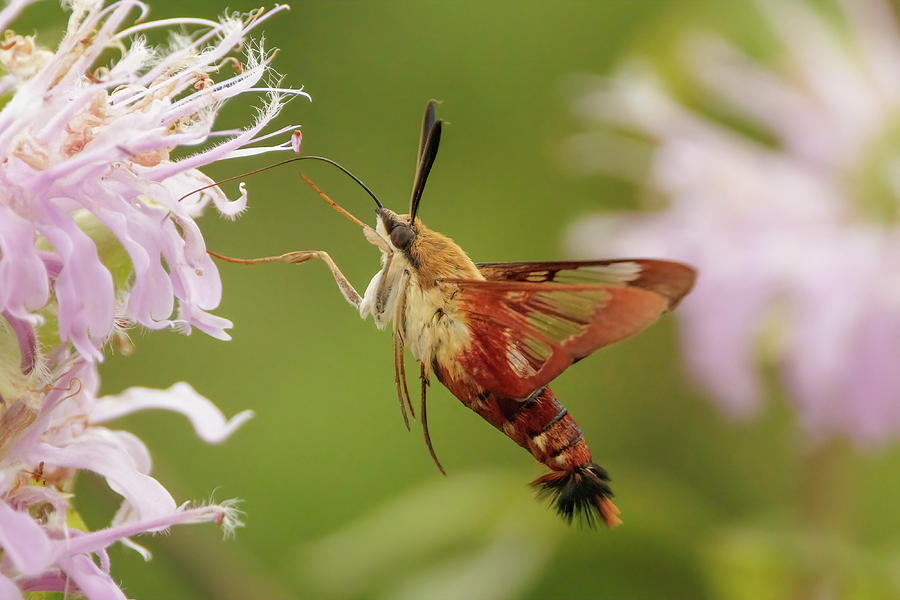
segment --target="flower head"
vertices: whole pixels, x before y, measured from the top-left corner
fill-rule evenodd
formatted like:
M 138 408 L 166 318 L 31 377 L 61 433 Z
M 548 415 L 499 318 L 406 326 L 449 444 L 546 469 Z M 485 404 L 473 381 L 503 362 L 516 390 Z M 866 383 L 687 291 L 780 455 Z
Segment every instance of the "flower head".
M 753 59 L 728 42 L 714 37 L 693 37 L 685 59 L 688 70 L 729 113 L 762 134 L 755 137 L 708 116 L 675 97 L 647 65 L 631 65 L 609 81 L 594 85 L 578 102 L 578 111 L 589 119 L 639 132 L 652 142 L 650 184 L 665 195 L 669 207 L 652 214 L 595 218 L 578 224 L 570 237 L 575 248 L 663 256 L 688 261 L 701 273 L 695 291 L 679 311 L 686 360 L 693 375 L 708 388 L 730 414 L 744 417 L 754 412 L 761 398 L 760 356 L 774 360 L 807 432 L 817 439 L 841 433 L 871 445 L 900 435 L 900 377 L 894 363 L 900 344 L 900 58 L 900 37 L 892 9 L 883 0 L 841 1 L 843 19 L 837 27 L 807 4 L 758 0 L 761 11 L 780 42 L 781 55 L 770 64 Z M 587 133 L 573 140 L 571 149 L 581 156 L 608 153 L 609 134 Z M 581 160 L 582 167 L 621 170 L 612 160 L 599 163 Z
M 240 149 L 261 138 L 260 132 L 280 108 L 280 95 L 272 95 L 255 124 L 238 132 L 215 132 L 212 128 L 216 111 L 227 100 L 254 87 L 265 76 L 271 58 L 261 47 L 251 48 L 239 71 L 213 82 L 238 63 L 227 56 L 266 15 L 234 16 L 208 23 L 206 31 L 193 37 L 173 37 L 173 47 L 163 53 L 147 45 L 139 33 L 155 24 L 145 23 L 119 31 L 128 16 L 144 6 L 135 0 L 102 6 L 90 2 L 75 2 L 67 33 L 55 54 L 37 49 L 33 40 L 12 34 L 3 65 L 9 73 L 0 79 L 0 89 L 15 88 L 15 93 L 0 113 L 0 275 L 17 286 L 4 286 L 0 309 L 17 318 L 37 322 L 36 312 L 50 301 L 54 302 L 59 322 L 60 343 L 71 342 L 81 355 L 101 359 L 100 347 L 111 332 L 114 315 L 157 330 L 177 323 L 185 328 L 197 327 L 216 337 L 227 339 L 228 321 L 208 313 L 221 300 L 220 276 L 207 254 L 195 218 L 210 200 L 226 216 L 234 216 L 246 207 L 246 195 L 230 202 L 217 187 L 184 199 L 185 193 L 212 182 L 196 169 L 213 161 L 250 153 Z M 178 146 L 200 146 L 213 136 L 225 141 L 176 162 L 169 153 Z M 122 57 L 109 67 L 93 67 L 101 52 L 109 46 L 121 46 Z M 130 262 L 130 285 L 114 281 L 117 274 L 102 259 Z M 119 300 L 122 315 L 115 315 Z
M 151 476 L 150 452 L 136 436 L 104 427 L 105 422 L 137 409 L 164 408 L 187 415 L 201 439 L 219 443 L 252 415 L 248 410 L 227 421 L 216 407 L 183 382 L 163 391 L 132 388 L 116 396 L 98 398 L 98 367 L 107 341 L 125 341 L 124 329 L 135 324 L 151 329 L 172 327 L 188 333 L 194 327 L 223 340 L 232 323 L 211 313 L 221 301 L 222 285 L 195 220 L 209 203 L 230 218 L 246 208 L 246 191 L 232 201 L 198 169 L 218 160 L 293 148 L 288 133 L 297 126 L 262 133 L 288 96 L 303 91 L 274 87 L 269 64 L 274 54 L 245 41 L 252 28 L 287 7 L 228 16 L 219 21 L 190 18 L 128 23 L 135 16 L 142 20 L 148 8 L 139 0 L 73 0 L 67 30 L 55 53 L 42 48 L 33 37 L 7 32 L 0 46 L 0 90 L 10 97 L 0 111 L 0 544 L 0 596 L 13 598 L 32 590 L 76 590 L 88 597 L 124 597 L 110 576 L 106 547 L 117 540 L 146 552 L 128 539 L 137 533 L 163 530 L 176 523 L 214 521 L 229 531 L 240 524 L 232 501 L 196 507 L 178 506 L 164 486 Z M 90 533 L 77 526 L 70 482 L 80 469 L 97 472 L 124 501 L 108 528 Z M 215 131 L 214 119 L 223 102 L 241 93 L 267 93 L 255 122 L 243 129 Z M 189 26 L 193 33 L 173 35 L 168 49 L 151 47 L 141 35 L 146 29 Z M 0 14 L 0 25 L 5 29 L 30 0 L 13 0 Z M 96 64 L 110 47 L 120 53 L 109 65 Z M 187 145 L 197 150 L 177 160 L 172 151 Z M 275 135 L 286 138 L 277 145 L 254 145 Z M 231 52 L 243 48 L 246 53 L 240 61 Z

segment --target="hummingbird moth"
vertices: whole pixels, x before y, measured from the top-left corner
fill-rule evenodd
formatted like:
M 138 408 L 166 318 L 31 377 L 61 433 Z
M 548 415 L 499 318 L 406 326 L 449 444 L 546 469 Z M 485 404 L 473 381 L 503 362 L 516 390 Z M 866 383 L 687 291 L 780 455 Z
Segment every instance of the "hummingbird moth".
M 371 316 L 379 330 L 390 325 L 393 334 L 395 383 L 403 418 L 409 428 L 406 405 L 412 410 L 403 357 L 408 348 L 420 365 L 422 423 L 426 444 L 438 468 L 443 472 L 429 438 L 426 411 L 426 390 L 432 375 L 469 408 L 532 454 L 549 472 L 531 483 L 543 494 L 551 497 L 559 514 L 570 522 L 578 514 L 590 525 L 599 516 L 610 528 L 620 523 L 606 471 L 594 463 L 582 430 L 547 385 L 568 367 L 598 349 L 645 329 L 664 312 L 673 309 L 694 285 L 695 271 L 684 264 L 659 260 L 631 259 L 550 262 L 474 263 L 452 239 L 425 226 L 418 216 L 420 200 L 439 147 L 442 126 L 430 101 L 427 106 L 421 132 L 409 213 L 401 215 L 386 208 L 360 181 L 338 166 L 366 189 L 376 202 L 376 227 L 362 223 L 307 181 L 337 210 L 362 227 L 365 238 L 380 250 L 381 266 L 361 297 L 325 251 L 295 251 L 280 256 L 246 260 L 213 255 L 240 264 L 275 262 L 301 263 L 316 257 L 326 263 L 345 299 L 365 318 Z

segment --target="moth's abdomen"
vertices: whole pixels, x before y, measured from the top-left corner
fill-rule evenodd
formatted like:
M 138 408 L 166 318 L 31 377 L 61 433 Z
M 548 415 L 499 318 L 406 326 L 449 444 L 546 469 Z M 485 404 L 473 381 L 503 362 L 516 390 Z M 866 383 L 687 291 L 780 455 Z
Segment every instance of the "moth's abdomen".
M 590 524 L 599 516 L 610 528 L 619 524 L 618 509 L 611 500 L 613 494 L 608 485 L 609 479 L 604 469 L 594 463 L 580 427 L 547 386 L 541 388 L 524 401 L 501 397 L 485 391 L 475 384 L 457 382 L 445 377 L 446 373 L 437 368 L 438 377 L 462 402 L 531 453 L 536 459 L 552 470 L 532 483 L 542 495 L 549 496 L 555 505 L 558 513 L 570 522 L 577 514 Z
M 536 392 L 525 402 L 513 400 L 515 404 L 507 407 L 506 414 L 507 420 L 501 428 L 505 432 L 509 431 L 525 442 L 525 446 L 537 460 L 554 470 L 569 470 L 591 459 L 590 451 L 584 441 L 581 429 L 548 387 L 544 387 Z M 498 403 L 508 405 L 508 401 Z
M 577 514 L 590 525 L 597 515 L 610 527 L 620 524 L 618 517 L 619 510 L 611 500 L 613 494 L 608 484 L 609 478 L 604 469 L 594 463 L 580 427 L 547 386 L 536 392 L 525 402 L 514 401 L 518 406 L 513 405 L 507 415 L 507 420 L 501 429 L 518 437 L 525 442 L 525 446 L 537 460 L 549 467 L 552 471 L 531 483 L 541 494 L 549 497 L 560 515 L 570 522 Z

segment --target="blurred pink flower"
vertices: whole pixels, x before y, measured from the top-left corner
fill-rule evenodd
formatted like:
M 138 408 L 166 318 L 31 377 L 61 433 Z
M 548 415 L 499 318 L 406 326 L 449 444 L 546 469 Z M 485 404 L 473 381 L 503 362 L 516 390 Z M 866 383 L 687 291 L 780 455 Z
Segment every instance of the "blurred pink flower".
M 213 182 L 197 169 L 215 161 L 272 151 L 291 151 L 290 126 L 263 134 L 287 96 L 307 94 L 262 80 L 272 77 L 271 54 L 245 40 L 251 30 L 286 7 L 225 17 L 220 21 L 190 18 L 142 21 L 148 8 L 139 0 L 73 0 L 67 29 L 56 53 L 41 48 L 33 38 L 7 31 L 0 45 L 0 91 L 10 96 L 0 112 L 0 544 L 0 598 L 14 598 L 35 590 L 78 591 L 89 598 L 125 598 L 109 574 L 108 545 L 119 540 L 149 557 L 129 536 L 163 530 L 173 524 L 213 521 L 229 532 L 240 524 L 233 500 L 199 507 L 178 506 L 164 486 L 150 475 L 151 461 L 146 446 L 132 434 L 100 426 L 107 421 L 140 409 L 163 408 L 185 414 L 204 441 L 221 442 L 253 414 L 247 410 L 227 421 L 215 406 L 183 382 L 163 391 L 132 388 L 116 396 L 98 398 L 98 363 L 109 340 L 128 348 L 126 328 L 136 324 L 152 329 L 173 327 L 187 333 L 194 327 L 223 340 L 232 323 L 208 312 L 218 306 L 223 289 L 195 219 L 210 202 L 222 214 L 231 218 L 246 208 L 246 192 L 230 201 L 217 186 L 187 197 L 188 193 Z M 97 472 L 124 501 L 107 530 L 81 532 L 70 484 L 80 469 Z M 263 92 L 269 98 L 247 129 L 215 131 L 212 123 L 223 102 L 239 94 Z M 173 34 L 166 50 L 149 46 L 140 32 L 161 27 L 197 28 L 192 34 Z M 5 29 L 30 0 L 13 0 L 0 14 L 0 29 Z M 174 161 L 169 153 L 181 146 L 198 146 L 197 152 Z M 94 66 L 109 49 L 122 53 L 107 66 Z M 246 49 L 243 63 L 229 54 L 238 47 Z M 277 145 L 251 145 L 275 137 L 285 138 Z M 128 15 L 141 17 L 136 25 L 126 26 Z
M 594 217 L 576 224 L 569 239 L 573 249 L 591 256 L 610 253 L 649 255 L 685 260 L 699 269 L 698 286 L 678 311 L 686 361 L 691 373 L 708 388 L 729 414 L 745 418 L 755 413 L 762 397 L 761 363 L 774 361 L 806 431 L 816 440 L 842 433 L 867 446 L 887 442 L 900 433 L 900 301 L 900 33 L 895 12 L 882 0 L 841 0 L 841 21 L 836 26 L 807 3 L 758 0 L 758 4 L 782 51 L 775 60 L 760 63 L 720 37 L 694 37 L 687 48 L 685 69 L 733 116 L 765 133 L 754 138 L 677 100 L 648 65 L 634 63 L 610 79 L 591 82 L 575 107 L 580 116 L 603 126 L 569 140 L 569 162 L 585 172 L 605 172 L 636 179 L 648 176 L 635 168 L 634 157 L 650 156 L 649 186 L 664 195 L 669 207 L 654 213 Z M 612 132 L 609 125 L 646 136 L 649 146 Z

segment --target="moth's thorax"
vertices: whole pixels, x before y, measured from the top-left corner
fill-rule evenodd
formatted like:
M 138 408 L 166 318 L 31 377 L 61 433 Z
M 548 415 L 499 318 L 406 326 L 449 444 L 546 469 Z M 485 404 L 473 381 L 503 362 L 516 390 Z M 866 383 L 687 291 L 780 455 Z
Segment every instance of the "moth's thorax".
M 456 357 L 470 342 L 470 333 L 465 324 L 465 318 L 451 301 L 449 303 L 439 287 L 424 288 L 411 282 L 406 291 L 406 303 L 401 328 L 404 342 L 415 358 L 423 364 L 429 375 L 435 362 L 443 365 L 456 365 Z
M 478 269 L 464 251 L 450 238 L 438 232 L 428 229 L 416 218 L 416 227 L 417 235 L 409 252 L 412 260 L 416 265 L 416 274 L 423 287 L 434 286 L 439 279 L 483 279 Z
M 455 354 L 468 344 L 470 334 L 465 325 L 464 316 L 454 303 L 452 287 L 438 285 L 441 279 L 484 279 L 478 269 L 461 248 L 450 238 L 427 228 L 417 218 L 414 227 L 415 236 L 407 249 L 395 247 L 383 220 L 394 220 L 408 225 L 409 216 L 383 211 L 373 232 L 378 237 L 370 240 L 381 249 L 382 267 L 369 284 L 360 307 L 360 314 L 364 318 L 371 313 L 377 327 L 382 328 L 395 317 L 399 300 L 403 316 L 396 325 L 406 345 L 415 357 L 429 370 L 435 359 L 442 364 L 455 362 Z

